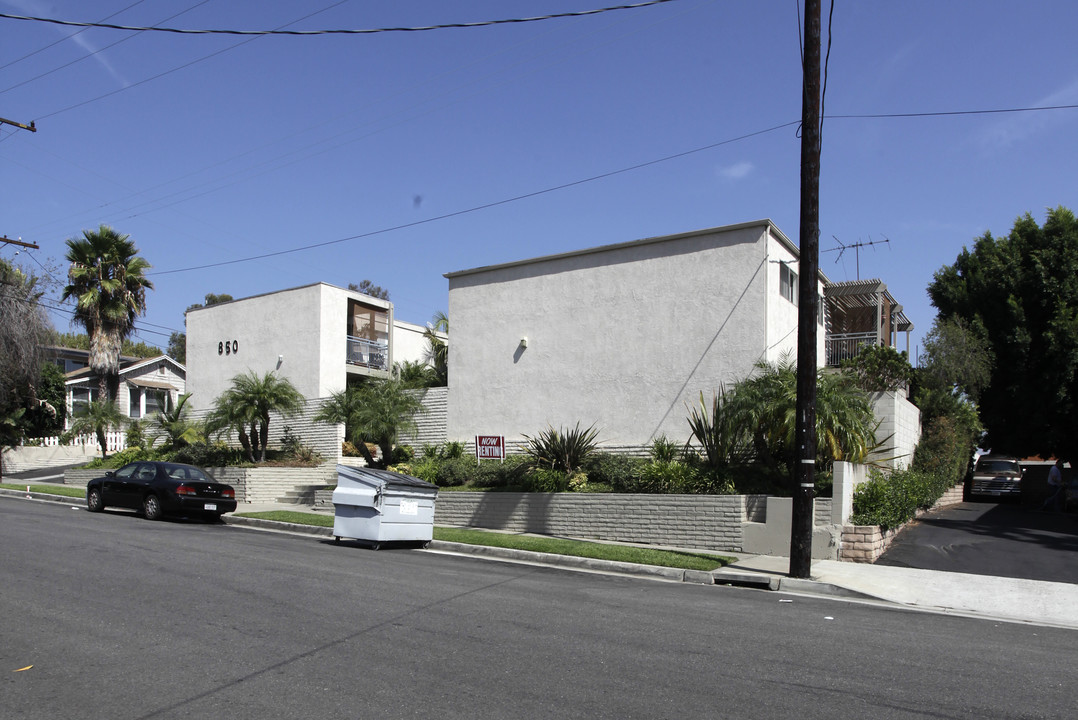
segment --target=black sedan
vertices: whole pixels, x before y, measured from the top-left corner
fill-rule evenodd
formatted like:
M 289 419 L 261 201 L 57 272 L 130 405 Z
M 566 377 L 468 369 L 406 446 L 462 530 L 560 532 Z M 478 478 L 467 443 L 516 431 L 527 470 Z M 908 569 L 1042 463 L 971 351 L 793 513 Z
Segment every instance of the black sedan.
M 216 482 L 200 468 L 184 464 L 165 462 L 137 461 L 88 482 L 86 498 L 88 510 L 100 513 L 106 506 L 139 509 L 147 519 L 156 520 L 166 515 L 199 516 L 219 519 L 222 514 L 236 510 L 235 492 L 232 486 Z

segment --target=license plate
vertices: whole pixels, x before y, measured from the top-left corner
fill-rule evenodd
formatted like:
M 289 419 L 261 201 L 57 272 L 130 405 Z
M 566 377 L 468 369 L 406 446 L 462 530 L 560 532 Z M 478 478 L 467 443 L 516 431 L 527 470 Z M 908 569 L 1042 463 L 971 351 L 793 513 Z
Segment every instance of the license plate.
M 204 509 L 207 510 L 213 511 L 217 509 L 217 505 L 214 503 L 207 503 L 204 505 Z

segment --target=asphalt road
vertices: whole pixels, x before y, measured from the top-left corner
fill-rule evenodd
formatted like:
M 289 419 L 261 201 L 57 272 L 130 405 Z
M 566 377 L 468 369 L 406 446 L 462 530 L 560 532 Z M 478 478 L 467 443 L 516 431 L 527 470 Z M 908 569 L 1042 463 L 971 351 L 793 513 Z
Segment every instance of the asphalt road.
M 0 583 L 0 716 L 7 718 L 523 718 L 913 718 L 1073 718 L 1074 668 L 1078 666 L 1078 632 L 914 612 L 865 604 L 761 591 L 586 574 L 407 550 L 373 551 L 297 536 L 182 521 L 150 522 L 126 513 L 91 514 L 68 505 L 0 497 L 3 579 Z
M 987 502 L 968 502 L 932 512 L 905 527 L 876 564 L 1056 582 L 1078 583 L 1078 515 L 1043 513 L 1028 506 Z

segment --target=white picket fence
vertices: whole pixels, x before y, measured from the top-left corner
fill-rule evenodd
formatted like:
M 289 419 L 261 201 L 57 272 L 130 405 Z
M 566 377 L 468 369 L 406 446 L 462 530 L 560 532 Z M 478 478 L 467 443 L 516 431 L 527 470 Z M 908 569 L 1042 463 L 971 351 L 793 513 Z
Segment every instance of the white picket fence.
M 110 431 L 105 434 L 109 454 L 126 449 L 126 437 L 124 432 Z M 72 446 L 83 446 L 98 449 L 98 441 L 95 434 L 84 434 L 73 438 L 68 444 Z M 44 438 L 35 438 L 29 443 L 22 443 L 26 446 L 55 447 L 61 446 L 58 436 Z

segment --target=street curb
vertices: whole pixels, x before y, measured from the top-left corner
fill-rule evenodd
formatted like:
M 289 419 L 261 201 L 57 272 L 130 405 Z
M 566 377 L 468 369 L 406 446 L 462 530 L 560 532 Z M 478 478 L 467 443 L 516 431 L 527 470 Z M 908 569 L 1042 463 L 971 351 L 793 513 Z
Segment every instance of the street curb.
M 10 497 L 24 499 L 29 499 L 48 502 L 67 503 L 73 504 L 81 507 L 85 507 L 85 499 L 76 497 L 49 494 L 37 492 L 28 493 L 23 491 L 0 488 L 0 496 Z
M 503 560 L 525 562 L 553 567 L 613 573 L 632 576 L 707 585 L 719 584 L 833 597 L 880 600 L 876 597 L 823 582 L 782 577 L 763 573 L 744 572 L 719 569 L 714 571 L 688 570 L 512 549 L 432 540 L 427 547 L 434 550 Z M 333 537 L 333 528 L 227 515 L 222 518 L 224 524 L 317 537 Z M 85 502 L 80 498 L 0 488 L 0 496 L 70 504 L 83 507 Z

